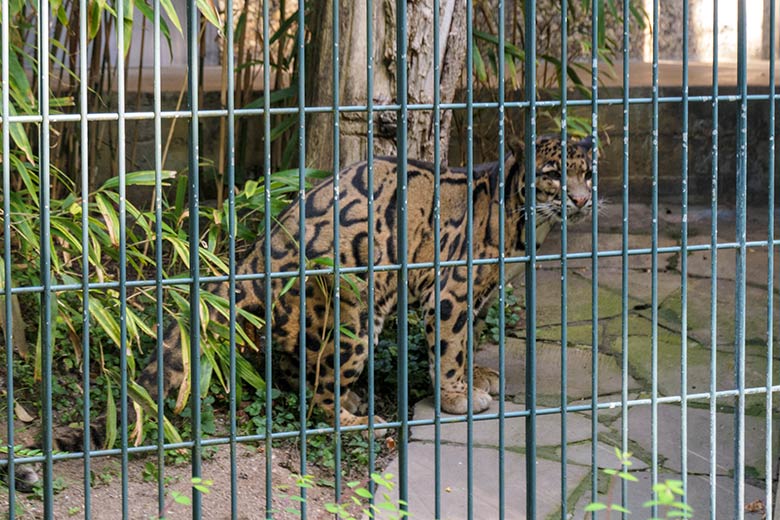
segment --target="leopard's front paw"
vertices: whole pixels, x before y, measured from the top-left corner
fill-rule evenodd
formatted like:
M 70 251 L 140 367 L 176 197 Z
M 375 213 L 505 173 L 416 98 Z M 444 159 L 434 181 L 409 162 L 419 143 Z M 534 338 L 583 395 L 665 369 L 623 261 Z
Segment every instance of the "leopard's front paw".
M 485 367 L 475 366 L 474 369 L 473 379 L 475 388 L 485 391 L 492 395 L 498 395 L 500 388 L 500 380 L 499 373 L 495 370 Z
M 466 414 L 468 409 L 468 394 L 465 392 L 446 391 L 442 390 L 441 397 L 442 409 L 447 413 L 459 415 Z M 472 405 L 474 413 L 478 413 L 488 409 L 492 401 L 491 395 L 487 392 L 477 387 L 475 378 L 475 386 L 472 390 Z
M 343 408 L 340 412 L 340 425 L 342 426 L 368 425 L 369 421 L 369 416 L 355 415 Z M 383 438 L 392 432 L 387 428 L 376 428 L 381 425 L 382 425 L 386 422 L 382 417 L 375 415 L 373 420 L 374 436 L 377 438 Z M 360 430 L 364 438 L 368 439 L 369 435 L 369 430 Z

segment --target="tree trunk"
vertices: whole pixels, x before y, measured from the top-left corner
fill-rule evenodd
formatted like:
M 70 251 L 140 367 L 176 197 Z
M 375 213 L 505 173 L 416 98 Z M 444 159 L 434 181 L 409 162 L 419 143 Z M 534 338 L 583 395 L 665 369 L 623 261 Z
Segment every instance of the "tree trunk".
M 340 106 L 365 106 L 367 102 L 366 6 L 364 0 L 345 0 L 340 4 L 339 43 L 340 74 L 339 101 Z M 408 0 L 408 99 L 410 104 L 432 104 L 434 95 L 433 0 Z M 307 106 L 333 106 L 333 62 L 332 1 L 315 0 L 310 17 L 312 36 L 307 62 L 310 72 L 307 82 Z M 395 0 L 383 0 L 374 5 L 373 22 L 374 104 L 390 104 L 396 101 Z M 466 47 L 465 2 L 454 0 L 443 0 L 441 4 L 440 63 L 441 67 L 440 90 L 442 103 L 452 102 L 465 62 Z M 308 115 L 307 144 L 307 164 L 313 168 L 333 169 L 333 113 Z M 342 112 L 340 116 L 340 166 L 365 159 L 367 151 L 367 122 L 365 112 Z M 410 111 L 408 121 L 408 157 L 424 160 L 433 160 L 434 125 L 431 111 Z M 394 155 L 396 151 L 396 112 L 376 111 L 374 115 L 374 153 L 381 155 Z M 441 138 L 441 161 L 446 164 L 451 111 L 442 111 Z

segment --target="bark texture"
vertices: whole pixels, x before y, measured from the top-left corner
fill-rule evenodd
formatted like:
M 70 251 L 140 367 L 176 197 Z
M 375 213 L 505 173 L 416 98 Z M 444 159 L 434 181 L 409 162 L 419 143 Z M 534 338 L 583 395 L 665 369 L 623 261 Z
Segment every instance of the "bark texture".
M 339 106 L 367 105 L 366 7 L 364 0 L 346 0 L 340 3 L 339 20 Z M 433 103 L 435 79 L 433 37 L 433 0 L 409 0 L 407 4 L 408 66 L 408 98 L 410 104 Z M 311 15 L 312 41 L 307 59 L 307 106 L 333 106 L 333 30 L 332 1 L 315 0 Z M 373 22 L 374 104 L 396 103 L 396 17 L 395 0 L 383 0 L 374 4 Z M 466 48 L 465 1 L 445 0 L 441 2 L 440 55 L 441 103 L 452 102 L 464 67 Z M 333 113 L 309 115 L 307 127 L 307 164 L 312 168 L 333 169 Z M 342 112 L 339 119 L 340 143 L 339 161 L 341 166 L 364 159 L 367 153 L 367 122 L 365 112 Z M 433 160 L 434 125 L 431 111 L 411 111 L 408 120 L 408 154 L 410 158 Z M 374 153 L 384 155 L 396 154 L 396 112 L 376 111 L 374 115 Z M 442 111 L 441 141 L 442 162 L 446 164 L 451 113 Z

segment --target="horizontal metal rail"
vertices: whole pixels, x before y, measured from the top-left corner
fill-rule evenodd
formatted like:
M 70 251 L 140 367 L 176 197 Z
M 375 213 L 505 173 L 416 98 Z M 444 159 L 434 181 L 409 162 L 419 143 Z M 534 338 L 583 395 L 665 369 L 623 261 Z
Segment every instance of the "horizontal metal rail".
M 304 114 L 325 114 L 355 112 L 366 112 L 369 108 L 365 105 L 343 105 L 336 108 L 329 106 L 307 106 L 304 110 Z M 92 112 L 87 115 L 87 121 L 119 121 L 118 112 Z M 52 123 L 79 122 L 83 117 L 79 114 L 51 114 L 48 119 Z M 151 111 L 127 111 L 124 116 L 124 120 L 154 120 L 155 114 Z M 192 115 L 192 111 L 182 110 L 160 111 L 161 119 L 189 119 Z M 228 117 L 227 109 L 205 109 L 198 111 L 198 119 Z M 6 118 L 11 123 L 42 123 L 42 117 L 38 115 L 17 115 Z M 235 109 L 233 115 L 237 118 L 241 117 L 262 116 L 265 112 L 263 108 Z M 747 94 L 747 101 L 779 101 L 780 93 L 775 95 L 767 94 Z M 600 98 L 595 102 L 600 106 L 618 106 L 624 103 L 623 98 Z M 298 114 L 300 109 L 296 107 L 273 107 L 268 110 L 272 114 Z M 390 112 L 399 110 L 401 106 L 394 104 L 372 105 L 372 110 L 376 112 Z M 433 103 L 408 104 L 408 111 L 430 111 L 434 109 Z M 505 101 L 504 109 L 528 109 L 528 101 Z M 469 106 L 465 103 L 441 103 L 440 110 L 466 110 Z M 540 108 L 553 108 L 562 106 L 560 100 L 538 100 L 535 105 Z M 632 97 L 629 101 L 629 105 L 648 105 L 653 103 L 653 97 Z M 498 109 L 498 102 L 473 102 L 474 110 L 491 109 Z M 710 95 L 688 96 L 689 103 L 711 103 L 714 98 Z M 591 107 L 594 101 L 586 100 L 569 100 L 565 103 L 567 107 Z M 679 103 L 683 100 L 683 96 L 662 96 L 657 99 L 660 104 Z M 740 97 L 733 95 L 718 95 L 717 100 L 723 103 L 740 103 Z M 1 124 L 4 118 L 0 117 Z
M 680 246 L 657 247 L 658 254 L 671 254 L 686 251 L 691 252 L 712 251 L 712 244 L 689 245 L 684 249 Z M 162 280 L 164 286 L 184 286 L 192 283 L 192 277 L 178 277 Z M 97 282 L 86 284 L 90 290 L 115 289 L 119 287 L 119 282 Z M 11 294 L 32 293 L 41 293 L 43 286 L 22 286 L 11 288 Z M 85 287 L 81 284 L 52 284 L 51 291 L 56 292 L 68 291 Z M 357 267 L 340 267 L 340 274 L 361 274 L 369 272 L 367 265 Z M 265 273 L 236 274 L 235 281 L 261 280 L 265 278 Z M 293 278 L 301 275 L 299 270 L 293 271 L 278 271 L 270 273 L 270 278 Z M 158 283 L 154 280 L 127 280 L 127 287 L 151 287 Z M 306 269 L 303 276 L 333 275 L 333 268 L 323 268 L 319 269 Z M 219 276 L 199 276 L 200 283 L 225 282 L 230 279 L 226 274 Z M 599 258 L 621 257 L 625 252 L 621 250 L 600 250 L 595 254 Z M 402 267 L 398 264 L 380 264 L 373 267 L 376 272 L 398 271 Z M 555 254 L 537 255 L 536 262 L 556 262 L 562 259 L 560 253 Z M 593 258 L 593 252 L 584 252 L 566 253 L 565 258 L 569 260 Z M 472 261 L 474 266 L 499 264 L 500 258 L 476 258 Z M 530 260 L 527 256 L 507 256 L 502 260 L 508 264 L 526 263 Z M 628 256 L 641 256 L 650 254 L 653 248 L 634 248 L 627 251 Z M 436 267 L 433 262 L 407 263 L 409 269 L 430 269 Z M 739 249 L 740 244 L 736 242 L 726 242 L 717 244 L 716 251 Z M 440 261 L 440 267 L 462 267 L 467 265 L 466 260 Z M 749 241 L 744 244 L 750 248 L 769 248 L 769 241 Z M 780 239 L 773 241 L 772 246 L 780 246 Z M 5 289 L 0 284 L 0 293 Z
M 536 415 L 555 415 L 563 413 L 589 412 L 593 409 L 589 403 L 580 405 L 571 405 L 564 408 L 559 407 L 537 408 Z M 739 395 L 740 390 L 722 390 L 714 393 L 706 392 L 688 394 L 685 398 L 685 402 L 698 401 L 705 401 L 716 398 L 734 397 Z M 744 395 L 760 395 L 780 393 L 780 384 L 769 387 L 764 386 L 745 388 Z M 441 424 L 464 423 L 468 421 L 468 415 L 443 415 L 438 420 Z M 212 437 L 201 441 L 201 446 L 229 445 L 231 441 L 230 437 Z M 155 445 L 128 447 L 128 453 L 133 454 L 153 453 L 159 448 Z M 51 455 L 53 460 L 69 460 L 83 458 L 84 452 L 70 452 Z M 286 439 L 301 436 L 301 430 L 288 430 L 288 431 L 272 433 L 271 439 Z M 267 440 L 265 434 L 235 436 L 235 442 L 254 442 Z M 16 456 L 14 460 L 15 464 L 39 463 L 45 460 L 45 456 L 36 456 L 24 457 Z M 333 427 L 305 429 L 307 437 L 317 435 L 329 435 L 335 432 Z M 105 450 L 90 450 L 91 457 L 113 456 L 122 453 L 120 448 Z M 383 423 L 374 423 L 374 430 L 395 430 L 402 424 L 398 421 L 390 421 Z M 680 403 L 684 400 L 678 395 L 657 397 L 657 404 L 669 404 Z M 602 410 L 618 409 L 624 404 L 619 401 L 598 402 L 597 409 Z M 432 426 L 436 424 L 437 419 L 408 420 L 409 427 Z M 164 450 L 174 450 L 193 447 L 192 441 L 164 444 Z M 499 419 L 499 413 L 479 413 L 472 416 L 474 421 L 485 421 Z M 651 405 L 651 398 L 629 399 L 625 404 L 630 407 Z M 530 413 L 526 410 L 504 412 L 504 419 L 525 418 Z M 367 431 L 366 424 L 357 426 L 340 426 L 341 433 Z M 0 460 L 0 467 L 7 465 L 7 460 Z

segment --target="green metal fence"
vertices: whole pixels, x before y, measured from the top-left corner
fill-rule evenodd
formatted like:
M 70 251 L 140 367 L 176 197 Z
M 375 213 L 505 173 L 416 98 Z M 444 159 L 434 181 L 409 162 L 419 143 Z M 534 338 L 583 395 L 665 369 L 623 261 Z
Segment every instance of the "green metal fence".
M 734 405 L 733 518 L 745 517 L 745 447 L 751 440 L 745 429 L 746 397 L 764 395 L 765 477 L 763 504 L 769 514 L 776 508 L 773 484 L 778 455 L 773 444 L 778 385 L 774 342 L 775 154 L 775 2 L 769 2 L 769 84 L 748 93 L 747 1 L 739 0 L 737 95 L 718 93 L 718 31 L 713 32 L 712 94 L 689 97 L 689 0 L 682 1 L 682 94 L 662 97 L 659 88 L 659 0 L 648 13 L 652 29 L 652 96 L 632 98 L 629 80 L 631 39 L 629 17 L 624 15 L 622 31 L 622 98 L 600 97 L 598 41 L 604 2 L 594 1 L 591 7 L 591 98 L 571 100 L 567 73 L 562 75 L 558 99 L 538 99 L 535 0 L 526 0 L 524 98 L 512 100 L 507 94 L 505 60 L 497 60 L 497 102 L 476 102 L 473 73 L 466 76 L 465 102 L 442 104 L 438 81 L 442 57 L 435 52 L 433 104 L 412 104 L 408 99 L 407 2 L 397 0 L 396 99 L 392 104 L 374 104 L 373 18 L 380 5 L 367 0 L 366 106 L 340 105 L 339 2 L 333 2 L 333 106 L 305 106 L 305 33 L 299 30 L 294 44 L 298 50 L 297 107 L 273 108 L 267 94 L 261 108 L 236 109 L 234 58 L 228 57 L 225 109 L 200 109 L 200 2 L 187 1 L 187 109 L 161 110 L 161 16 L 167 2 L 153 0 L 154 111 L 132 111 L 126 99 L 125 69 L 117 66 L 117 111 L 108 113 L 89 111 L 88 53 L 78 54 L 79 100 L 73 113 L 51 113 L 51 62 L 45 53 L 38 56 L 37 114 L 16 116 L 10 90 L 9 23 L 2 24 L 2 97 L 4 286 L 6 365 L 6 456 L 0 463 L 6 473 L 8 518 L 18 515 L 14 471 L 25 464 L 42 463 L 43 518 L 55 518 L 55 461 L 83 459 L 83 515 L 101 517 L 92 504 L 92 463 L 96 457 L 113 457 L 121 462 L 121 517 L 131 519 L 128 465 L 132 455 L 156 456 L 159 514 L 166 512 L 165 454 L 178 448 L 190 450 L 192 477 L 203 477 L 203 448 L 225 445 L 230 451 L 231 518 L 270 516 L 279 489 L 271 474 L 275 439 L 300 438 L 299 473 L 307 474 L 307 439 L 318 436 L 332 436 L 335 459 L 334 502 L 342 502 L 342 437 L 356 428 L 340 425 L 340 354 L 335 354 L 335 425 L 331 427 L 255 435 L 239 435 L 236 393 L 229 394 L 228 436 L 212 438 L 202 434 L 200 293 L 205 282 L 229 283 L 229 388 L 237 388 L 236 283 L 249 279 L 264 280 L 264 322 L 272 323 L 272 279 L 331 274 L 335 285 L 333 310 L 335 323 L 340 323 L 340 290 L 344 273 L 358 273 L 367 280 L 368 338 L 374 338 L 374 264 L 351 268 L 340 263 L 339 226 L 333 226 L 333 268 L 312 269 L 301 254 L 296 272 L 273 273 L 270 240 L 265 241 L 265 263 L 257 273 L 236 275 L 236 118 L 263 118 L 263 191 L 267 209 L 272 205 L 272 116 L 297 113 L 299 160 L 297 202 L 303 211 L 306 198 L 306 114 L 333 113 L 333 219 L 339 221 L 340 114 L 364 111 L 367 121 L 368 194 L 374 193 L 373 164 L 374 117 L 379 111 L 397 114 L 398 263 L 380 268 L 398 271 L 398 421 L 375 425 L 374 348 L 368 348 L 368 474 L 379 469 L 373 439 L 387 429 L 397 442 L 399 502 L 409 500 L 410 428 L 434 426 L 434 481 L 430 483 L 436 518 L 441 518 L 448 498 L 441 469 L 443 431 L 455 423 L 467 424 L 467 506 L 462 518 L 485 518 L 474 498 L 476 424 L 489 420 L 499 423 L 498 495 L 494 498 L 501 518 L 539 517 L 538 421 L 547 416 L 560 416 L 560 519 L 584 513 L 569 502 L 567 420 L 573 413 L 590 412 L 590 501 L 603 501 L 599 468 L 610 465 L 599 451 L 600 425 L 606 410 L 620 411 L 620 450 L 632 451 L 628 411 L 643 406 L 651 408 L 651 484 L 662 481 L 659 454 L 659 404 L 680 404 L 679 452 L 682 486 L 688 498 L 688 442 L 693 432 L 688 429 L 689 405 L 709 410 L 709 468 L 708 511 L 697 511 L 697 516 L 715 518 L 719 496 L 716 417 L 721 405 Z M 498 365 L 502 377 L 496 413 L 475 414 L 471 399 L 464 417 L 441 414 L 441 351 L 434 348 L 434 419 L 409 419 L 409 271 L 419 268 L 440 272 L 444 264 L 436 247 L 434 263 L 415 264 L 408 255 L 407 229 L 414 216 L 407 214 L 407 120 L 410 112 L 424 110 L 433 113 L 435 164 L 440 164 L 440 127 L 443 110 L 465 111 L 468 186 L 474 183 L 474 110 L 498 112 L 497 157 L 505 157 L 507 139 L 504 115 L 509 108 L 524 113 L 525 171 L 534 172 L 538 111 L 560 106 L 562 153 L 562 200 L 567 198 L 566 166 L 567 114 L 570 107 L 589 107 L 593 142 L 599 144 L 599 110 L 611 106 L 622 106 L 622 143 L 622 192 L 607 195 L 622 208 L 621 248 L 599 250 L 599 165 L 603 156 L 595 145 L 592 162 L 593 208 L 590 252 L 570 253 L 566 212 L 562 213 L 560 253 L 540 254 L 532 246 L 527 255 L 475 260 L 473 252 L 474 200 L 467 199 L 469 253 L 463 261 L 445 263 L 447 267 L 497 264 L 500 273 L 499 310 L 506 308 L 506 265 L 525 263 L 525 410 L 506 411 L 506 315 L 500 311 Z M 128 287 L 147 287 L 162 303 L 166 286 L 188 284 L 190 301 L 191 441 L 167 443 L 160 427 L 154 444 L 132 447 L 127 428 L 119 428 L 118 448 L 92 450 L 90 351 L 90 291 L 109 288 L 118 291 L 120 372 L 119 422 L 126 425 L 131 404 L 128 391 Z M 198 218 L 189 218 L 189 278 L 165 279 L 160 268 L 154 278 L 130 281 L 126 271 L 128 226 L 126 125 L 129 120 L 153 122 L 154 130 L 155 261 L 162 266 L 163 120 L 185 119 L 189 125 L 188 160 L 189 215 L 200 214 L 201 121 L 215 118 L 227 119 L 228 275 L 205 276 L 200 264 Z M 591 259 L 591 401 L 573 404 L 567 399 L 570 374 L 566 347 L 560 350 L 560 406 L 550 407 L 538 403 L 538 266 L 561 266 L 560 345 L 569 345 L 569 262 Z M 83 304 L 83 453 L 55 453 L 52 379 L 55 342 L 52 295 L 81 292 Z M 53 282 L 52 258 L 50 150 L 53 125 L 74 125 L 80 130 L 80 206 L 83 277 L 80 284 Z M 115 121 L 117 136 L 119 269 L 116 282 L 90 282 L 89 193 L 93 158 L 89 156 L 90 125 L 94 121 Z M 13 123 L 37 126 L 40 181 L 40 286 L 14 284 L 11 195 L 13 177 L 19 175 L 11 161 Z M 16 428 L 14 382 L 13 296 L 25 294 L 40 297 L 41 455 L 14 454 Z M 711 232 L 709 240 L 688 244 L 689 105 L 693 103 L 711 104 Z M 613 258 L 621 259 L 621 395 L 619 401 L 599 399 L 599 263 Z M 629 260 L 642 255 L 651 258 L 651 386 L 645 395 L 629 398 Z M 629 245 L 629 186 L 633 174 L 647 167 L 633 163 L 629 152 L 631 106 L 652 106 L 652 194 L 651 247 L 636 248 Z M 659 392 L 659 255 L 679 253 L 681 280 L 680 387 L 677 396 Z M 679 245 L 664 246 L 659 239 L 659 167 L 672 168 L 659 159 L 659 105 L 680 105 L 681 161 L 678 165 L 681 188 L 681 225 Z M 766 100 L 770 111 L 766 240 L 747 240 L 748 106 Z M 750 386 L 746 383 L 746 276 L 748 248 L 766 251 L 765 384 Z M 727 242 L 718 236 L 719 107 L 725 103 L 738 105 L 737 131 L 735 239 Z M 718 388 L 718 252 L 735 251 L 734 385 L 728 389 Z M 688 308 L 710 307 L 709 388 L 688 392 Z M 265 455 L 264 499 L 258 494 L 256 511 L 238 509 L 237 447 L 242 443 L 263 444 Z M 505 460 L 507 422 L 522 419 L 525 425 L 525 485 L 522 498 L 506 491 L 516 476 L 510 473 Z M 710 251 L 711 301 L 688 301 L 688 254 Z M 271 327 L 264 330 L 265 428 L 273 433 L 273 369 Z M 54 2 L 40 0 L 37 9 L 37 49 L 49 49 Z M 533 181 L 526 186 L 527 243 L 536 244 L 536 187 Z M 306 293 L 300 290 L 300 372 L 306 372 Z M 78 36 L 82 50 L 87 48 L 91 1 L 80 0 Z M 506 5 L 498 0 L 497 56 L 505 56 Z M 467 360 L 469 386 L 474 379 L 475 321 L 468 320 Z M 560 62 L 569 64 L 567 33 L 569 6 L 562 1 Z M 374 259 L 375 202 L 368 196 L 368 258 Z M 163 365 L 163 304 L 156 307 L 157 363 Z M 262 2 L 262 41 L 270 42 L 270 1 Z M 302 383 L 298 391 L 300 424 L 307 424 L 307 390 Z M 193 487 L 191 516 L 201 518 L 205 496 Z M 467 42 L 473 42 L 474 4 L 467 1 Z M 225 27 L 225 44 L 232 54 L 236 28 L 229 22 Z M 468 276 L 469 315 L 475 312 L 473 276 Z M 435 208 L 433 243 L 440 244 L 440 212 Z M 467 46 L 466 71 L 475 71 L 474 46 Z M 264 213 L 263 233 L 270 237 L 273 223 L 270 210 Z M 505 212 L 501 199 L 500 248 L 504 252 Z M 306 488 L 301 488 L 300 518 L 307 517 Z M 125 49 L 125 31 L 115 31 L 116 49 Z M 440 26 L 440 5 L 433 1 L 433 27 Z M 625 508 L 631 485 L 621 482 L 622 503 Z M 439 345 L 441 309 L 437 303 L 435 334 Z M 128 0 L 116 0 L 113 10 L 124 14 Z M 263 85 L 271 85 L 271 67 L 263 67 Z M 163 424 L 164 400 L 159 396 L 157 422 Z M 9 20 L 9 0 L 2 0 L 2 20 Z M 431 36 L 437 50 L 443 37 L 436 28 Z M 263 63 L 271 63 L 270 45 L 263 46 Z M 503 192 L 504 166 L 499 162 L 499 191 Z M 305 10 L 298 10 L 297 26 L 305 27 Z M 300 211 L 301 244 L 307 215 Z M 340 345 L 341 327 L 335 326 L 334 345 Z M 718 0 L 714 0 L 714 27 L 718 27 Z M 441 302 L 441 285 L 435 282 L 435 300 Z M 233 0 L 226 0 L 225 11 L 233 13 Z M 630 1 L 622 1 L 622 13 L 629 13 Z M 439 200 L 438 166 L 434 199 Z M 156 383 L 163 388 L 163 370 Z

